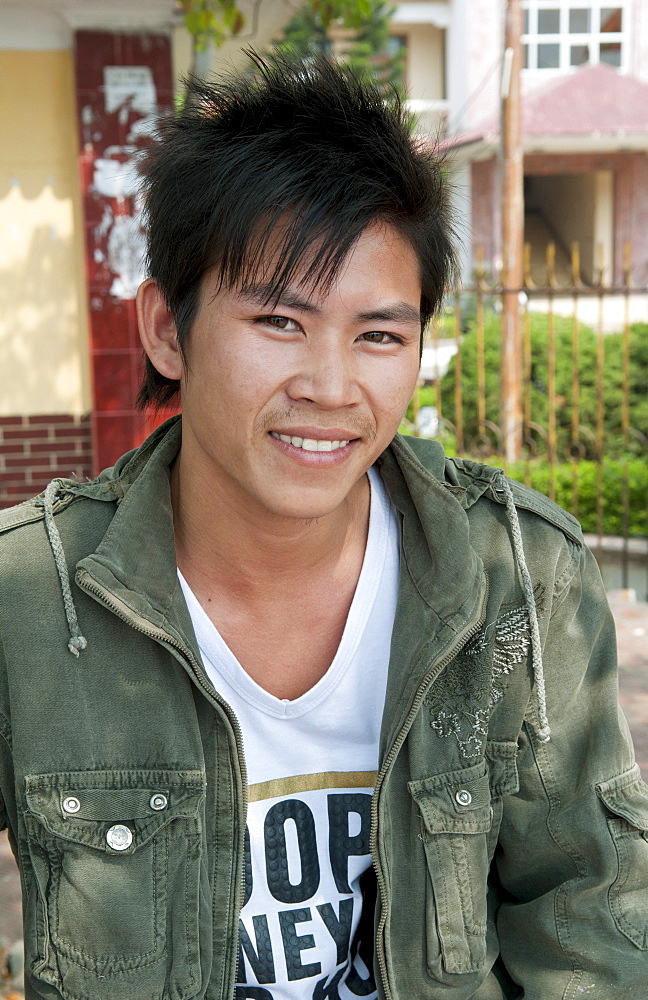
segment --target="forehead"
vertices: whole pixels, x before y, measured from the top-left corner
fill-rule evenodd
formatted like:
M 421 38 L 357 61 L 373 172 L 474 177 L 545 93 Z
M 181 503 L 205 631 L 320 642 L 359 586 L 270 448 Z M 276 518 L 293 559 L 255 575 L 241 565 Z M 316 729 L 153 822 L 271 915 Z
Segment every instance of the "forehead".
M 390 224 L 377 222 L 366 227 L 344 255 L 335 260 L 331 250 L 322 240 L 316 241 L 288 268 L 285 258 L 290 249 L 286 244 L 286 233 L 282 228 L 270 236 L 262 254 L 253 251 L 252 259 L 236 281 L 227 282 L 227 291 L 238 297 L 271 306 L 281 302 L 299 307 L 309 304 L 314 308 L 337 298 L 353 296 L 355 300 L 396 297 L 409 299 L 419 312 L 421 289 L 420 264 L 412 244 Z M 216 266 L 204 277 L 203 288 L 217 293 L 224 285 L 222 269 Z

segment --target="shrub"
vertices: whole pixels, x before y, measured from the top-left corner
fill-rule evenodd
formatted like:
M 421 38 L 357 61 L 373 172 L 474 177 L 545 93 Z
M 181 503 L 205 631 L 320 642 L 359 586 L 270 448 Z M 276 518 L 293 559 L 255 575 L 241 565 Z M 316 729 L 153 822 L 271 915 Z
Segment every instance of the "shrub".
M 553 497 L 558 504 L 572 513 L 580 520 L 584 533 L 597 533 L 599 515 L 597 501 L 600 483 L 602 527 L 602 534 L 610 535 L 648 536 L 648 464 L 644 459 L 618 460 L 604 459 L 601 464 L 593 461 L 583 460 L 558 463 L 551 469 L 546 457 L 506 465 L 502 456 L 494 455 L 483 460 L 490 465 L 504 469 L 509 477 L 532 487 L 548 497 L 552 494 L 551 483 L 553 474 Z M 446 454 L 457 455 L 453 438 L 443 437 Z M 412 428 L 404 423 L 401 427 L 401 433 L 412 433 Z
M 623 442 L 622 427 L 623 372 L 623 334 L 606 334 L 603 339 L 604 358 L 603 371 L 604 452 L 611 457 L 645 453 L 648 440 L 648 324 L 634 324 L 630 331 L 629 358 L 629 412 L 631 431 L 627 441 Z M 578 368 L 580 441 L 579 454 L 586 458 L 596 458 L 597 388 L 597 336 L 591 328 L 580 324 L 579 333 Z M 570 453 L 572 416 L 574 400 L 572 383 L 573 365 L 572 347 L 573 327 L 571 318 L 554 316 L 557 453 L 568 458 Z M 532 422 L 547 430 L 549 414 L 549 358 L 548 343 L 549 321 L 547 314 L 530 313 L 531 367 L 527 390 L 530 394 Z M 463 411 L 466 447 L 473 446 L 478 434 L 478 376 L 476 323 L 472 317 L 462 339 L 461 352 Z M 484 320 L 485 411 L 487 420 L 500 426 L 501 378 L 500 349 L 500 318 L 492 311 L 487 311 Z M 442 415 L 454 422 L 456 357 L 441 380 Z M 537 431 L 533 438 L 540 451 L 547 448 Z
M 597 498 L 600 484 L 602 524 L 602 533 L 608 535 L 622 535 L 627 534 L 642 536 L 648 535 L 648 464 L 642 459 L 623 461 L 604 459 L 600 466 L 596 462 L 585 460 L 560 463 L 553 467 L 553 493 L 557 503 L 577 516 L 585 532 L 598 533 Z M 536 459 L 532 461 L 509 464 L 506 469 L 507 475 L 518 481 L 526 483 L 545 495 L 550 495 L 552 471 L 546 459 Z M 504 463 L 500 456 L 486 460 L 491 464 L 501 467 Z M 624 481 L 626 499 L 624 508 Z

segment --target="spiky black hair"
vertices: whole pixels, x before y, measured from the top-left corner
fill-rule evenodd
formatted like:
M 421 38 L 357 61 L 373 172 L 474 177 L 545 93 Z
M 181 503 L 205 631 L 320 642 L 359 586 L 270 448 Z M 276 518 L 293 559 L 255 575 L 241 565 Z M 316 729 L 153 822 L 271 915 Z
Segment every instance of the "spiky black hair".
M 207 270 L 215 269 L 215 288 L 246 286 L 264 267 L 264 283 L 277 299 L 299 269 L 301 283 L 328 287 L 363 231 L 375 221 L 389 224 L 411 243 L 420 265 L 422 326 L 438 308 L 454 264 L 447 191 L 442 166 L 435 154 L 411 137 L 408 117 L 396 94 L 388 106 L 376 85 L 324 56 L 299 62 L 284 53 L 268 60 L 250 52 L 252 71 L 211 82 L 190 80 L 185 104 L 179 112 L 159 122 L 158 141 L 151 147 L 144 165 L 149 273 L 161 288 L 176 324 L 180 349 L 183 354 L 197 307 L 201 281 Z M 163 406 L 173 401 L 180 384 L 161 375 L 148 360 L 138 399 L 139 406 Z M 267 274 L 270 240 L 272 244 L 272 274 Z

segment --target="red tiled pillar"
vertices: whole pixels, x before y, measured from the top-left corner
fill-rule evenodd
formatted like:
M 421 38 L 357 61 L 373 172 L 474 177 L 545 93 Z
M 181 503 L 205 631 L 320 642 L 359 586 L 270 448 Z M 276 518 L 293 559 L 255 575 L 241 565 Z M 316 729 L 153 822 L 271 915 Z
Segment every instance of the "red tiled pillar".
M 90 329 L 90 355 L 93 397 L 92 432 L 95 473 L 112 464 L 120 454 L 139 444 L 157 421 L 138 412 L 134 405 L 141 373 L 143 356 L 137 332 L 134 295 L 142 274 L 143 235 L 134 160 L 150 140 L 150 130 L 156 113 L 172 105 L 171 45 L 166 34 L 124 34 L 81 31 L 75 35 L 75 67 Z

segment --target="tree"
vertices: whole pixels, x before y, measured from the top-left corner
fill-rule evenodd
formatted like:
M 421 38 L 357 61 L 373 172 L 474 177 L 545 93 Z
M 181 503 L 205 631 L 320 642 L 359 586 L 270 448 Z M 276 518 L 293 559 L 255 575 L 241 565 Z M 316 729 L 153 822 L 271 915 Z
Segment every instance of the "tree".
M 285 27 L 283 37 L 274 46 L 275 51 L 288 50 L 303 58 L 319 53 L 329 53 L 334 50 L 330 30 L 332 19 L 352 29 L 344 51 L 345 62 L 351 67 L 371 77 L 384 87 L 386 97 L 395 89 L 402 93 L 404 60 L 401 52 L 389 52 L 389 24 L 394 8 L 382 0 L 367 0 L 366 11 L 358 22 L 353 24 L 346 18 L 342 3 L 329 4 L 324 12 L 321 0 L 307 0 Z
M 237 5 L 237 0 L 177 0 L 177 4 L 184 16 L 185 27 L 193 39 L 193 54 L 191 72 L 198 76 L 205 76 L 209 71 L 210 65 L 209 50 L 212 45 L 219 46 L 229 38 L 239 35 L 246 25 L 245 17 Z M 330 26 L 333 21 L 339 19 L 345 27 L 360 30 L 371 13 L 376 0 L 309 0 L 309 5 L 317 14 L 325 30 Z

